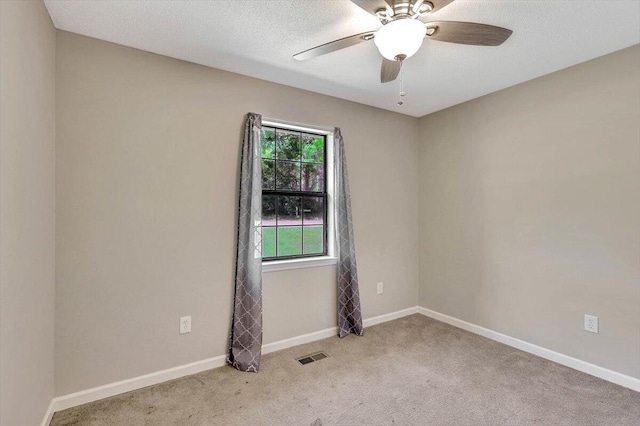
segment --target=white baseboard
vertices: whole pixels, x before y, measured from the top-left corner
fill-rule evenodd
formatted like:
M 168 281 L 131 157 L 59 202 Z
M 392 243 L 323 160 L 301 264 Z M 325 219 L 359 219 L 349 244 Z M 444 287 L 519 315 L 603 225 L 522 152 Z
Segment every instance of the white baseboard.
M 338 327 L 332 327 L 326 329 L 267 344 L 262 346 L 262 354 L 266 354 L 291 347 L 331 337 L 336 336 L 338 331 Z M 363 320 L 363 326 L 368 327 L 385 322 L 413 314 L 418 312 L 418 306 L 374 317 Z
M 463 320 L 422 307 L 418 307 L 417 312 L 426 316 L 504 344 L 574 369 L 636 391 L 640 392 L 640 379 L 610 370 L 567 355 L 488 329 L 478 325 L 467 322 Z
M 54 412 L 124 393 L 181 377 L 224 366 L 226 363 L 226 356 L 222 355 L 211 358 L 187 364 L 120 381 L 54 398 L 53 400 Z
M 385 322 L 386 322 L 417 313 L 419 308 L 420 307 L 417 306 L 378 316 L 363 320 L 364 327 L 368 327 Z
M 120 394 L 189 375 L 224 366 L 226 362 L 226 355 L 222 355 L 191 363 L 117 382 L 58 397 L 52 400 L 46 415 L 42 422 L 42 426 L 48 426 L 55 411 L 59 411 Z M 326 329 L 263 345 L 261 353 L 266 354 L 291 347 L 335 336 L 337 335 L 337 326 Z M 413 314 L 418 312 L 418 306 L 363 320 L 363 325 L 367 327 Z
M 41 426 L 48 426 L 50 423 L 52 419 L 54 412 L 54 400 L 52 400 L 49 405 L 46 412 L 44 417 L 41 423 Z
M 337 335 L 337 327 L 333 327 L 294 337 L 263 345 L 262 348 L 262 354 L 266 354 L 307 343 L 335 336 Z

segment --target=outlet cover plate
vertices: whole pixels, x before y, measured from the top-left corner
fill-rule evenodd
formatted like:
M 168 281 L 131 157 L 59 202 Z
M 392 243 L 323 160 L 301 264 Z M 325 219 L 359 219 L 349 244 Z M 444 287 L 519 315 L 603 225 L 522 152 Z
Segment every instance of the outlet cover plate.
M 383 282 L 378 282 L 377 285 L 377 294 L 382 294 L 383 292 Z
M 191 316 L 186 316 L 184 317 L 180 317 L 179 333 L 182 334 L 190 333 L 191 331 Z
M 599 320 L 597 316 L 586 314 L 585 313 L 584 320 L 584 329 L 589 332 L 596 333 L 600 332 L 599 331 L 599 323 L 598 325 Z

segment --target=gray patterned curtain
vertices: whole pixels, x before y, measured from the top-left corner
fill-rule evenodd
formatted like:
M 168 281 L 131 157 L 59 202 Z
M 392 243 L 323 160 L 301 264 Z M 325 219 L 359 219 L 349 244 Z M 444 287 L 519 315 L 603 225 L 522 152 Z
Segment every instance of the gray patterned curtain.
M 339 337 L 343 337 L 351 333 L 362 336 L 363 330 L 361 308 L 360 304 L 354 238 L 353 233 L 350 194 L 343 140 L 340 129 L 335 127 L 334 134 L 334 167 L 336 191 L 337 215 L 337 236 L 338 262 L 337 269 L 338 319 Z
M 262 273 L 261 238 L 261 178 L 261 114 L 249 113 L 246 118 L 242 151 L 239 208 L 234 310 L 233 314 L 228 362 L 240 371 L 257 372 L 259 368 L 262 341 Z

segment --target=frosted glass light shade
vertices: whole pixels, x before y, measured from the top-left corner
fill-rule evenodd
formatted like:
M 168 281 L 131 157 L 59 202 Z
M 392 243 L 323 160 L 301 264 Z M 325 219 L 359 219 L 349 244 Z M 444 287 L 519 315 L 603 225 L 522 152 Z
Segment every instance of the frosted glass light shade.
M 425 24 L 417 20 L 411 19 L 400 19 L 388 23 L 378 30 L 375 34 L 374 41 L 382 56 L 389 60 L 393 60 L 400 55 L 404 55 L 408 58 L 415 54 L 420 48 L 426 34 L 426 28 Z

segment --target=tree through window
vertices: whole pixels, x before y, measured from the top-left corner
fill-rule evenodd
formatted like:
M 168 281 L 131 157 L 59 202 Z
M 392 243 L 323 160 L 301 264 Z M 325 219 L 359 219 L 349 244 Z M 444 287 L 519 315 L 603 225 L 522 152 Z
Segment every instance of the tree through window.
M 327 254 L 327 194 L 325 182 L 326 170 L 326 135 L 294 131 L 281 128 L 262 126 L 262 258 L 268 260 L 321 256 Z

